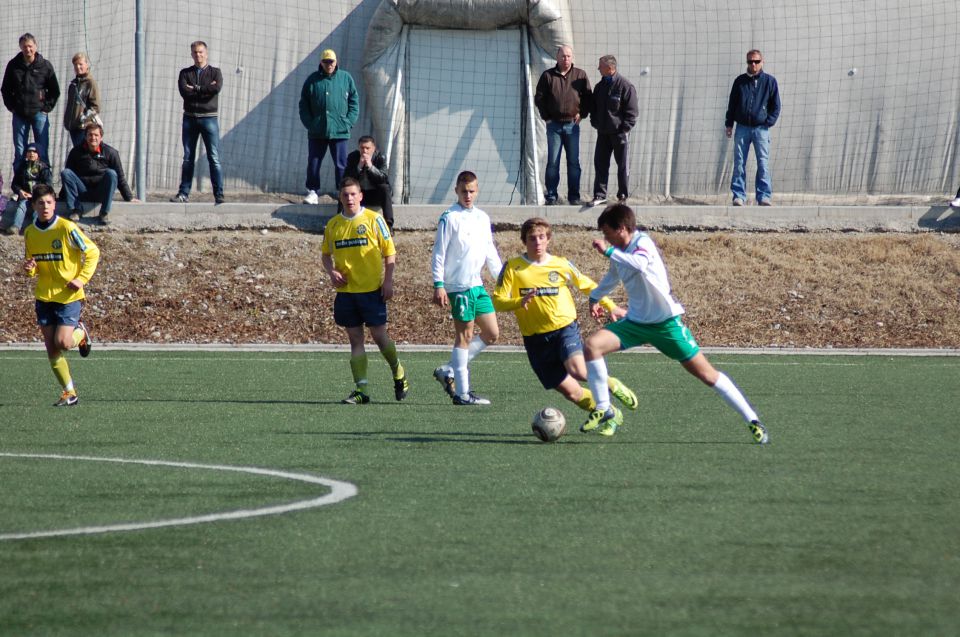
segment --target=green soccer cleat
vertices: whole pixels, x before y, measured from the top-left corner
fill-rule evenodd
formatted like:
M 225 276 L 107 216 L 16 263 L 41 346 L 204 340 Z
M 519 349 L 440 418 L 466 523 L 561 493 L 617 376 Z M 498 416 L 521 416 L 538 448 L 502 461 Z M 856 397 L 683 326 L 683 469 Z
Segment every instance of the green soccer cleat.
M 610 390 L 613 396 L 619 400 L 625 407 L 632 411 L 638 409 L 638 399 L 635 393 L 620 381 L 614 377 L 609 377 Z
M 53 406 L 59 407 L 76 406 L 79 401 L 76 391 L 65 391 L 61 395 L 60 399 Z
M 616 432 L 618 426 L 622 424 L 623 420 L 622 411 L 610 405 L 605 412 L 596 409 L 591 412 L 586 422 L 580 427 L 580 431 L 586 433 L 599 430 L 602 435 L 611 436 Z
M 353 404 L 355 405 L 366 404 L 370 402 L 370 398 L 365 394 L 359 390 L 354 390 L 348 397 L 341 401 L 342 404 Z
M 757 420 L 753 420 L 748 426 L 756 442 L 761 445 L 765 445 L 769 443 L 769 437 L 765 427 Z
M 405 375 L 403 377 L 394 380 L 395 397 L 397 401 L 401 401 L 405 399 L 409 390 L 409 383 Z

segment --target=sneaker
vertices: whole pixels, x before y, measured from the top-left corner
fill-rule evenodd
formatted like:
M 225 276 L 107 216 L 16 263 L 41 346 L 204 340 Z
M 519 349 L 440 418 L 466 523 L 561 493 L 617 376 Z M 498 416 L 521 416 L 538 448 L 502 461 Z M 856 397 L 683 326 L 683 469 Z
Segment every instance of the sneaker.
M 109 226 L 112 222 L 110 219 L 109 214 L 100 214 L 98 217 L 100 224 L 104 226 Z
M 454 395 L 452 401 L 454 405 L 487 405 L 491 404 L 490 400 L 479 396 L 472 391 L 470 391 L 464 396 Z
M 450 398 L 454 398 L 456 394 L 454 386 L 454 377 L 452 373 L 446 371 L 441 367 L 439 367 L 434 370 L 433 375 L 436 380 L 442 385 L 444 390 Z
M 319 204 L 319 197 L 316 191 L 312 190 L 309 190 L 303 200 L 304 205 L 305 204 L 315 205 Z
M 610 406 L 606 411 L 601 411 L 596 409 L 591 412 L 586 422 L 580 427 L 580 431 L 585 433 L 597 430 L 604 435 L 611 436 L 615 433 L 618 425 L 622 423 L 622 412 L 614 407 Z
M 732 202 L 732 206 L 737 207 L 742 207 L 744 204 L 744 200 L 738 198 L 734 198 Z
M 357 405 L 362 404 L 366 404 L 370 402 L 370 398 L 365 394 L 359 390 L 354 390 L 349 396 L 341 401 L 342 404 L 352 404 Z
M 74 406 L 78 404 L 79 400 L 78 396 L 75 390 L 65 391 L 61 395 L 60 399 L 53 405 L 57 407 Z
M 546 199 L 544 203 L 545 206 L 554 206 L 558 205 L 557 199 Z
M 77 327 L 83 331 L 83 337 L 80 343 L 77 345 L 80 356 L 85 358 L 90 354 L 92 347 L 92 341 L 88 330 L 85 326 L 83 322 L 79 322 Z
M 0 231 L 1 232 L 6 235 L 15 235 L 18 233 L 18 229 L 14 226 L 10 226 L 6 227 L 1 230 Z
M 405 375 L 403 377 L 394 380 L 395 397 L 397 401 L 401 401 L 407 396 L 409 389 L 409 383 Z
M 188 195 L 178 194 L 168 200 L 173 203 L 188 203 Z
M 761 206 L 765 207 L 769 207 L 773 205 L 771 201 L 768 199 L 763 199 L 758 202 L 758 205 Z
M 638 408 L 638 400 L 636 394 L 616 378 L 609 377 L 611 386 L 610 389 L 611 394 L 621 402 L 624 406 L 633 411 Z
M 221 205 L 225 203 L 225 198 L 222 196 L 218 197 L 215 197 L 215 205 Z
M 581 206 L 583 203 L 580 197 L 572 197 L 568 199 L 568 201 L 569 205 L 574 206 Z
M 75 209 L 70 211 L 68 216 L 71 221 L 80 221 L 83 214 L 83 209 Z
M 607 197 L 602 195 L 596 195 L 589 204 L 590 207 L 594 207 L 605 203 L 608 201 Z
M 768 444 L 769 440 L 768 434 L 764 426 L 758 421 L 754 419 L 748 426 L 756 442 L 762 445 Z
M 960 208 L 960 197 L 957 197 L 949 203 L 949 206 L 955 208 Z
M 621 204 L 625 204 L 627 200 L 627 195 L 618 195 L 617 198 L 617 202 Z

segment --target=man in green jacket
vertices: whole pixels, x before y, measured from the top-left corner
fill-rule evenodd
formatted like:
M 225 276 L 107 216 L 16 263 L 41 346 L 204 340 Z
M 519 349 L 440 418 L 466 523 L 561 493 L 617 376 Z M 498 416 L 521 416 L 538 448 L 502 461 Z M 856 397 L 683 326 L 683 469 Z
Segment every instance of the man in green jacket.
M 336 54 L 331 48 L 322 52 L 319 70 L 311 74 L 303 85 L 299 105 L 300 118 L 308 133 L 308 159 L 306 183 L 307 194 L 302 202 L 309 204 L 319 204 L 318 191 L 320 187 L 319 173 L 323 157 L 328 149 L 334 162 L 336 187 L 340 185 L 346 165 L 348 144 L 352 128 L 359 117 L 359 100 L 355 82 L 349 73 L 338 68 Z

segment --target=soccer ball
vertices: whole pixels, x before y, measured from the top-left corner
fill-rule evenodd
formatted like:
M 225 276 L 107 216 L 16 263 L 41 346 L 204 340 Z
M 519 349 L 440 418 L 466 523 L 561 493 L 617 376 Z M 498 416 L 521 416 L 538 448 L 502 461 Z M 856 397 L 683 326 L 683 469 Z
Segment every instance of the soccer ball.
M 565 433 L 566 422 L 563 413 L 552 407 L 546 407 L 537 412 L 534 416 L 531 425 L 533 433 L 543 442 L 551 442 L 556 440 Z

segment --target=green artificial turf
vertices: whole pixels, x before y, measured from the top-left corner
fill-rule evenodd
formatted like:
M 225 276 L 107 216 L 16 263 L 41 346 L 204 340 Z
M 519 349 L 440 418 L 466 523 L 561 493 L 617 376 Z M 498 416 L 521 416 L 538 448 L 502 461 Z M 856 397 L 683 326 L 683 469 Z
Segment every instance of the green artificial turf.
M 484 353 L 472 364 L 474 388 L 494 402 L 488 407 L 453 407 L 431 375 L 443 353 L 400 353 L 413 387 L 408 400 L 396 404 L 385 363 L 374 353 L 370 365 L 372 405 L 338 405 L 351 389 L 346 353 L 166 353 L 97 351 L 87 360 L 69 356 L 82 401 L 77 408 L 54 409 L 58 390 L 42 351 L 0 352 L 0 453 L 152 460 L 259 468 L 317 476 L 356 484 L 358 495 L 337 504 L 280 515 L 138 531 L 0 541 L 0 634 L 7 635 L 632 635 L 953 635 L 960 629 L 960 488 L 958 419 L 960 358 L 811 356 L 711 356 L 757 406 L 773 442 L 759 448 L 735 412 L 676 364 L 658 355 L 616 355 L 610 371 L 638 392 L 641 404 L 613 439 L 576 432 L 584 414 L 538 384 L 522 354 Z M 325 486 L 244 473 L 76 460 L 0 456 L 0 535 L 176 518 L 302 501 L 326 494 Z M 533 413 L 547 404 L 563 409 L 569 430 L 556 444 L 541 444 L 528 429 Z

